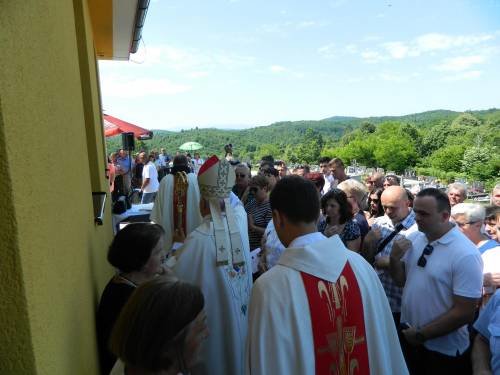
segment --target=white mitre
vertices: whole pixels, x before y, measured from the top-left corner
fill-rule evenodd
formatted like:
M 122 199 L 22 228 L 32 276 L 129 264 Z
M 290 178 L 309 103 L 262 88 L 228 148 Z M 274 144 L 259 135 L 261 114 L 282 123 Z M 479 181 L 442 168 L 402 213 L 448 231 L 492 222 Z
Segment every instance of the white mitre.
M 244 264 L 243 248 L 241 236 L 229 198 L 232 189 L 235 183 L 235 173 L 233 168 L 227 160 L 223 159 L 220 160 L 214 155 L 205 162 L 200 168 L 198 174 L 198 183 L 201 196 L 209 202 L 214 229 L 215 242 L 216 242 L 217 265 L 225 265 L 229 263 L 229 251 L 231 251 L 232 257 L 232 264 L 238 266 Z M 223 198 L 225 205 L 225 213 L 227 220 L 229 232 L 227 237 L 220 203 Z M 229 244 L 227 240 L 229 237 Z

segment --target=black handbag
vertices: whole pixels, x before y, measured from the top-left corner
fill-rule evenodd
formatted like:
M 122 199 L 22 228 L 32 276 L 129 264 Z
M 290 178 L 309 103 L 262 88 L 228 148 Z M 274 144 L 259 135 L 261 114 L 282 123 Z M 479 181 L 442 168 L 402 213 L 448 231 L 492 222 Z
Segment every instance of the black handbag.
M 124 196 L 120 196 L 116 201 L 117 202 L 114 202 L 112 210 L 113 214 L 121 214 L 127 211 L 131 206 L 128 197 Z

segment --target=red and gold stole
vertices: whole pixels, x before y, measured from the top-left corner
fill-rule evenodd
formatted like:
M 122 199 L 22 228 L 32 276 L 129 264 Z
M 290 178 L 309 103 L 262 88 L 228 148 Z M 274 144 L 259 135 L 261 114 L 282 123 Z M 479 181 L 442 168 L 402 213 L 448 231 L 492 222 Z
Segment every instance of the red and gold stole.
M 173 204 L 173 215 L 174 229 L 182 228 L 185 235 L 187 235 L 186 224 L 187 199 L 188 181 L 187 176 L 185 172 L 178 172 L 174 175 Z
M 301 274 L 308 299 L 311 317 L 314 342 L 315 362 L 316 374 L 370 374 L 364 320 L 363 306 L 361 294 L 356 278 L 350 264 L 347 262 L 337 281 L 333 283 L 302 272 Z

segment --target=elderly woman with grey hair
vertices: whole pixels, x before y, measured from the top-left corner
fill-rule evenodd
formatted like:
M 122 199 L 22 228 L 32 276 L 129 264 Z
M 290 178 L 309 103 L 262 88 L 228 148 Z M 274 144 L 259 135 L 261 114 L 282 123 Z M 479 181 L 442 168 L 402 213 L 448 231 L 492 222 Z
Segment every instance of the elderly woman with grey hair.
M 488 237 L 482 230 L 483 224 L 485 217 L 485 209 L 481 204 L 467 203 L 459 203 L 452 207 L 451 214 L 453 220 L 463 234 L 465 234 L 476 246 L 481 253 L 483 253 L 487 250 L 498 246 L 498 242 L 490 239 Z
M 345 192 L 353 210 L 354 220 L 358 225 L 360 229 L 362 239 L 367 234 L 369 230 L 369 226 L 365 216 L 362 208 L 365 206 L 365 202 L 367 197 L 368 191 L 364 184 L 356 180 L 351 178 L 344 181 L 338 184 L 337 188 Z
M 459 203 L 452 207 L 451 212 L 452 219 L 464 235 L 474 243 L 482 255 L 484 280 L 484 288 L 485 294 L 491 294 L 500 284 L 500 248 L 498 242 L 489 238 L 483 233 L 482 228 L 485 216 L 485 208 L 479 204 L 467 203 Z

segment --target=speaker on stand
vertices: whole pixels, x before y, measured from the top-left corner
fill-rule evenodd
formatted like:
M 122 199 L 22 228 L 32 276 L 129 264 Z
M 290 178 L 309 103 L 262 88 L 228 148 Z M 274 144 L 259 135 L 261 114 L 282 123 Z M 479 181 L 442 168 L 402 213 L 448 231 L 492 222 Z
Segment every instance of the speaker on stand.
M 127 133 L 122 133 L 122 145 L 124 150 L 130 151 L 135 149 L 135 144 L 134 133 L 130 132 L 125 132 Z

